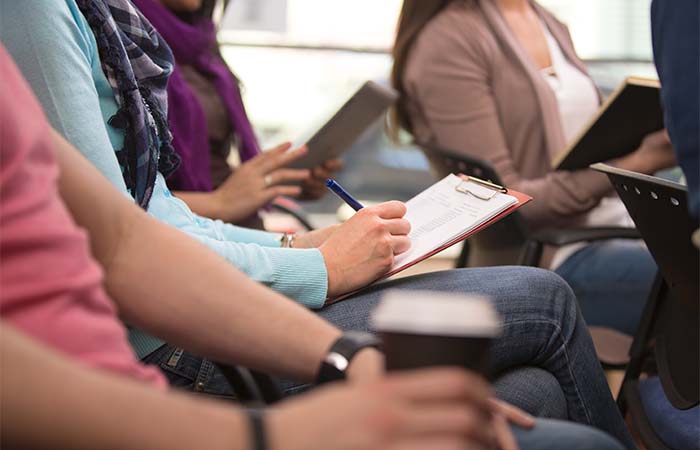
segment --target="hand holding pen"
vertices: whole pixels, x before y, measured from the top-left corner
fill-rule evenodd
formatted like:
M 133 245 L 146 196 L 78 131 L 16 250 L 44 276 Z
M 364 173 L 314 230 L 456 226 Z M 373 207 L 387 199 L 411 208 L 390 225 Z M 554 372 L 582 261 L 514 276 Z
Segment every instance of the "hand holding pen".
M 410 224 L 404 217 L 407 208 L 402 202 L 390 201 L 366 208 L 335 182 L 328 180 L 326 186 L 358 212 L 346 222 L 340 225 L 319 248 L 326 262 L 328 275 L 328 296 L 331 297 L 363 287 L 388 272 L 393 266 L 394 256 L 402 253 L 409 249 L 411 244 L 408 235 L 410 231 Z

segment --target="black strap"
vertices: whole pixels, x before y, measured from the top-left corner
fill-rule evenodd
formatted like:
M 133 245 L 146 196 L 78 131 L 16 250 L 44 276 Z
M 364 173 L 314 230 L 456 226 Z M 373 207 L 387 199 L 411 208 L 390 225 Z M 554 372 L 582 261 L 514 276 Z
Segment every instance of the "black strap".
M 326 356 L 322 362 L 317 375 L 316 384 L 321 384 L 345 379 L 345 372 L 338 369 L 333 363 L 328 361 L 329 356 L 336 354 L 343 358 L 349 363 L 358 352 L 366 348 L 379 348 L 380 341 L 377 337 L 369 333 L 357 332 L 346 332 L 333 343 Z
M 251 450 L 268 450 L 264 421 L 264 411 L 261 409 L 247 409 L 247 414 L 249 419 L 252 442 Z

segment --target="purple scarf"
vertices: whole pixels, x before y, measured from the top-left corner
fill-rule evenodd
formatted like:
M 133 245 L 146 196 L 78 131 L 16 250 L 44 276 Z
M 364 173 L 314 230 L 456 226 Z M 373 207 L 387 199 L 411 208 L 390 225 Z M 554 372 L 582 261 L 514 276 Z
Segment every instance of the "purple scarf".
M 210 79 L 223 102 L 236 137 L 241 161 L 247 161 L 261 152 L 251 124 L 247 116 L 242 100 L 238 82 L 216 51 L 216 31 L 213 22 L 207 18 L 196 18 L 192 24 L 185 22 L 156 0 L 132 0 L 164 38 L 171 48 L 175 57 L 176 64 L 167 86 L 169 123 L 173 138 L 173 145 L 182 160 L 180 167 L 169 179 L 174 188 L 183 190 L 210 191 L 213 187 L 210 173 L 209 156 L 209 143 L 205 111 L 192 90 L 187 84 L 177 64 L 192 65 L 196 70 Z

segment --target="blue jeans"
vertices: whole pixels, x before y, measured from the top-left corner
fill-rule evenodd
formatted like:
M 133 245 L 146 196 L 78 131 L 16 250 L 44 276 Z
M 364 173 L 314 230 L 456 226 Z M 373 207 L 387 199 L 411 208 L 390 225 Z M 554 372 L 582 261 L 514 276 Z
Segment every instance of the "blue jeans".
M 583 317 L 589 325 L 606 326 L 630 335 L 634 335 L 653 283 L 657 267 L 648 250 L 637 241 L 612 240 L 592 243 L 570 256 L 556 271 L 572 288 L 578 300 Z
M 575 423 L 549 419 L 537 419 L 535 428 L 528 430 L 516 427 L 511 427 L 515 438 L 521 450 L 556 450 L 560 449 L 573 450 L 624 450 L 623 446 L 609 435 L 591 427 Z
M 499 389 L 501 397 L 519 406 L 524 406 L 517 400 L 540 393 L 539 402 L 548 400 L 545 392 L 537 392 L 527 383 L 518 383 L 519 376 L 512 370 L 521 367 L 536 367 L 549 373 L 557 382 L 563 394 L 566 412 L 569 419 L 607 432 L 630 448 L 634 448 L 633 441 L 613 400 L 584 322 L 578 310 L 575 296 L 569 287 L 554 273 L 539 269 L 519 267 L 500 267 L 494 268 L 453 270 L 426 274 L 384 282 L 373 286 L 342 302 L 323 308 L 318 314 L 344 330 L 369 330 L 368 318 L 386 288 L 478 293 L 492 297 L 497 308 L 504 320 L 503 335 L 495 341 L 492 350 L 492 364 L 495 375 L 507 374 L 512 379 Z M 561 408 L 554 406 L 552 415 L 561 414 Z M 507 390 L 516 385 L 517 391 Z

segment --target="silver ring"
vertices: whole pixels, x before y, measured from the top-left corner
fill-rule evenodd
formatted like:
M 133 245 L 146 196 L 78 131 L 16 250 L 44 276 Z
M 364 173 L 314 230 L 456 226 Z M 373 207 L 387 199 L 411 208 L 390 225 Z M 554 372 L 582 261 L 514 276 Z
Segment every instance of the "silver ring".
M 266 188 L 270 187 L 273 184 L 272 177 L 271 175 L 266 175 L 264 178 L 264 183 Z

